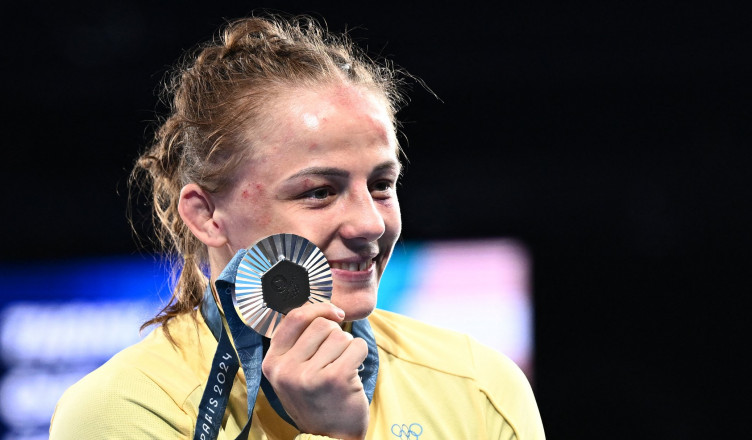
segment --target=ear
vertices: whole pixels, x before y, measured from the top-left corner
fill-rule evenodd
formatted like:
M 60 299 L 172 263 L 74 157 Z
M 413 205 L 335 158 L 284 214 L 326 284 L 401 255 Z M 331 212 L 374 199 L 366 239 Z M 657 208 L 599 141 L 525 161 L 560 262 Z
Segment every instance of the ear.
M 200 241 L 210 247 L 219 247 L 224 246 L 227 242 L 227 238 L 222 229 L 214 217 L 215 207 L 209 193 L 204 190 L 198 185 L 194 183 L 188 183 L 181 191 L 178 206 L 179 215 L 190 230 Z

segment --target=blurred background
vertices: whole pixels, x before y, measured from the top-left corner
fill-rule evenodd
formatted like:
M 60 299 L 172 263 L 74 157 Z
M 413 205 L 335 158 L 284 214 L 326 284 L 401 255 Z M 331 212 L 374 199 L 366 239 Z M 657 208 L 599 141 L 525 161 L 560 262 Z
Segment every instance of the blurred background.
M 224 21 L 264 8 L 291 13 L 307 13 L 326 20 L 331 31 L 346 31 L 373 56 L 385 57 L 423 80 L 439 99 L 415 83 L 409 92 L 410 104 L 399 113 L 409 162 L 400 189 L 404 225 L 403 240 L 379 305 L 446 322 L 441 310 L 426 312 L 417 292 L 432 292 L 458 307 L 451 289 L 439 292 L 441 267 L 455 267 L 458 279 L 485 282 L 476 306 L 459 303 L 468 316 L 483 308 L 483 316 L 461 325 L 520 362 L 533 383 L 548 438 L 732 438 L 746 436 L 747 367 L 743 365 L 749 341 L 745 297 L 750 293 L 752 118 L 751 11 L 746 2 L 568 2 L 540 1 L 487 3 L 481 2 L 312 2 L 76 1 L 67 3 L 39 2 L 7 5 L 3 22 L 3 203 L 0 272 L 1 349 L 0 433 L 11 439 L 44 434 L 44 427 L 18 421 L 26 407 L 44 421 L 41 397 L 57 394 L 93 362 L 138 339 L 137 327 L 166 297 L 164 267 L 154 260 L 141 204 L 135 204 L 136 229 L 145 240 L 135 240 L 126 218 L 128 173 L 137 154 L 147 144 L 156 115 L 164 110 L 155 97 L 166 68 L 196 43 L 210 38 Z M 113 337 L 91 338 L 102 328 Z M 454 295 L 465 296 L 462 283 Z

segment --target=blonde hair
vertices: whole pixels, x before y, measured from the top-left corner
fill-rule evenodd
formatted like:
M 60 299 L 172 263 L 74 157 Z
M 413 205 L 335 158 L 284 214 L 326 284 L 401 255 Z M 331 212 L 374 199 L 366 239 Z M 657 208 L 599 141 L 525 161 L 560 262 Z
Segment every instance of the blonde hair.
M 383 97 L 394 123 L 397 108 L 403 101 L 398 89 L 399 80 L 394 68 L 373 61 L 351 43 L 346 35 L 332 35 L 310 17 L 285 18 L 271 16 L 265 18 L 253 17 L 230 22 L 222 30 L 219 37 L 200 46 L 181 61 L 165 82 L 164 97 L 171 110 L 157 130 L 152 144 L 138 159 L 131 176 L 131 186 L 149 193 L 153 207 L 153 221 L 157 240 L 171 260 L 175 277 L 169 302 L 155 317 L 143 324 L 142 329 L 153 324 L 164 324 L 177 315 L 194 311 L 201 303 L 207 284 L 207 248 L 189 230 L 178 214 L 178 202 L 181 188 L 188 183 L 195 183 L 212 194 L 227 187 L 238 164 L 247 156 L 249 148 L 245 139 L 249 131 L 260 130 L 265 116 L 264 107 L 275 95 L 295 87 L 307 87 L 328 83 L 345 82 L 366 87 Z

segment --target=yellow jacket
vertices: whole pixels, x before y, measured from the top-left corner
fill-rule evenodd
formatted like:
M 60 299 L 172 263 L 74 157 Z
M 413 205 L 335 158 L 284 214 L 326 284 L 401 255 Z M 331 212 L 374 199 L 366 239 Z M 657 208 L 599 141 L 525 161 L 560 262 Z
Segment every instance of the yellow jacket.
M 379 366 L 376 387 L 371 405 L 367 439 L 508 439 L 531 440 L 544 439 L 544 432 L 535 399 L 525 376 L 511 360 L 465 335 L 431 326 L 397 314 L 376 309 L 369 319 L 378 346 Z M 58 403 L 50 429 L 50 439 L 192 439 L 200 402 L 209 373 L 217 342 L 200 314 L 184 315 L 169 322 L 170 330 L 177 347 L 168 341 L 162 328 L 156 328 L 140 342 L 124 350 L 66 391 Z M 249 439 L 315 439 L 324 437 L 302 434 L 279 417 L 259 389 Z M 235 439 L 247 420 L 245 379 L 241 368 L 236 378 L 218 439 Z

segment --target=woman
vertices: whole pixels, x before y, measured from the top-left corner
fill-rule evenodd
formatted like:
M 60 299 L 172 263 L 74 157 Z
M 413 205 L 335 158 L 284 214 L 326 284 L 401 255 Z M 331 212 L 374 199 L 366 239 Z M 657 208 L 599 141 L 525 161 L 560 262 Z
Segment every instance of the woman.
M 226 27 L 220 40 L 204 45 L 169 84 L 173 110 L 161 126 L 153 145 L 139 160 L 135 176 L 146 176 L 151 182 L 155 212 L 164 242 L 181 256 L 180 274 L 171 303 L 147 325 L 159 324 L 144 340 L 120 353 L 68 390 L 59 403 L 50 430 L 52 438 L 249 438 L 258 439 L 361 438 L 544 438 L 535 399 L 523 374 L 510 360 L 462 335 L 435 328 L 375 308 L 378 285 L 401 229 L 399 205 L 395 189 L 400 170 L 395 114 L 400 100 L 393 71 L 379 66 L 357 52 L 344 38 L 334 38 L 308 19 L 285 20 L 274 18 L 237 20 Z M 233 286 L 226 274 L 242 251 L 262 238 L 277 233 L 295 233 L 318 245 L 332 266 L 332 303 L 309 304 L 291 311 L 262 349 L 242 347 L 229 315 L 223 314 L 224 286 Z M 234 375 L 219 355 L 228 327 L 244 368 Z M 210 405 L 212 389 L 228 400 L 226 411 Z M 225 388 L 224 372 L 234 379 L 232 388 Z

